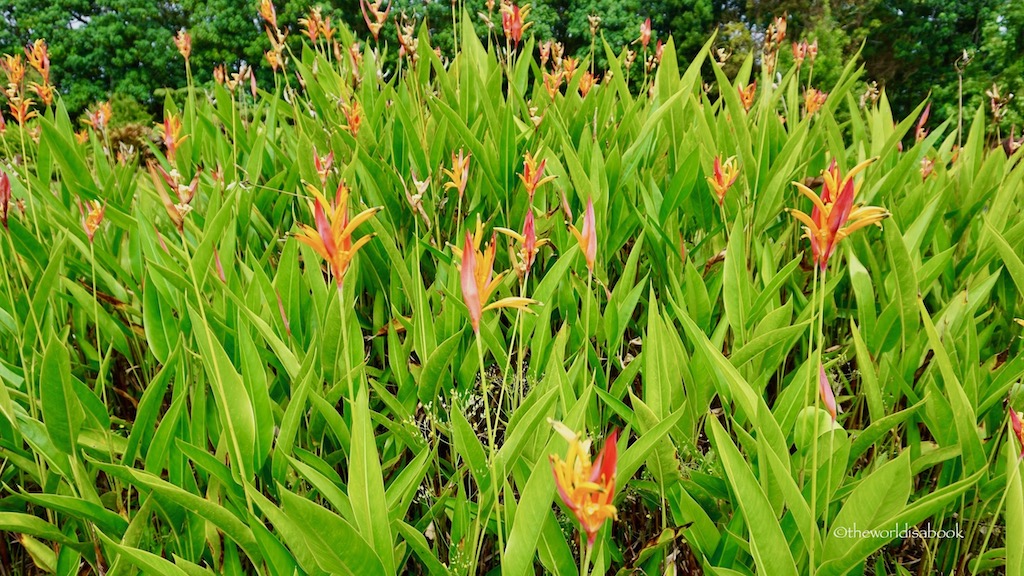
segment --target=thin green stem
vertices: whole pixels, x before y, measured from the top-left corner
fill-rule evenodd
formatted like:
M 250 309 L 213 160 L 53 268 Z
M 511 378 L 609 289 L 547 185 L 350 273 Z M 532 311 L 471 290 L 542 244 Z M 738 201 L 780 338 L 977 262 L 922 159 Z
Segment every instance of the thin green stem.
M 588 576 L 592 554 L 593 547 L 586 543 L 586 535 L 580 531 L 581 560 L 580 569 L 580 576 Z
M 504 539 L 502 529 L 500 502 L 500 490 L 499 485 L 503 484 L 503 480 L 497 475 L 496 440 L 489 398 L 489 387 L 484 368 L 484 355 L 482 338 L 478 331 L 476 337 L 481 383 L 488 437 L 489 457 L 489 466 L 491 474 L 491 483 L 494 500 L 494 508 L 498 541 L 499 559 L 503 565 L 504 553 Z
M 1009 489 L 1002 490 L 1002 494 L 993 515 L 992 524 L 987 532 L 975 561 L 974 567 L 971 572 L 971 576 L 976 576 L 976 575 L 981 564 L 981 560 L 989 543 L 990 538 L 996 526 L 1000 512 L 1003 508 Z M 1013 483 L 1020 469 L 1020 459 L 1018 459 L 1012 473 L 1014 475 L 1009 477 L 1007 483 L 1008 485 Z

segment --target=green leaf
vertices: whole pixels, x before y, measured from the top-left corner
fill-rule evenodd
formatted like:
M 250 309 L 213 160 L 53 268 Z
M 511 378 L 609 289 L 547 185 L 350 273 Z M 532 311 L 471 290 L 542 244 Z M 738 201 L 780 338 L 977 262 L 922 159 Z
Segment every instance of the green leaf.
M 70 359 L 66 345 L 52 334 L 44 354 L 40 378 L 40 392 L 42 403 L 42 413 L 47 432 L 53 444 L 65 454 L 72 455 L 76 453 L 76 448 L 78 432 L 84 418 L 84 414 L 73 390 Z
M 735 498 L 734 502 L 741 512 L 750 533 L 750 550 L 760 573 L 767 574 L 776 574 L 781 576 L 798 574 L 796 564 L 778 519 L 759 482 L 730 438 L 715 417 L 706 419 L 706 426 L 710 426 L 715 448 L 720 457 Z

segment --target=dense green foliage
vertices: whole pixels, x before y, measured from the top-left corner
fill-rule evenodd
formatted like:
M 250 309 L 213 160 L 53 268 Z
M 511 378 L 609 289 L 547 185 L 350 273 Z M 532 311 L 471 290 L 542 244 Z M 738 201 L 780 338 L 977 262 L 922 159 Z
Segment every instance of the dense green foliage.
M 817 39 L 822 46 L 821 79 L 827 84 L 835 81 L 843 64 L 861 48 L 869 79 L 886 88 L 896 113 L 907 114 L 931 94 L 937 118 L 956 118 L 959 112 L 958 66 L 964 69 L 964 102 L 969 110 L 988 103 L 985 93 L 995 82 L 1004 94 L 1024 92 L 1024 4 L 1011 0 L 971 0 L 965 3 L 942 0 L 852 0 L 843 2 L 802 0 L 654 0 L 650 2 L 599 0 L 536 0 L 531 17 L 538 42 L 553 38 L 566 44 L 568 54 L 582 54 L 590 50 L 589 14 L 600 15 L 604 39 L 617 50 L 635 40 L 644 17 L 652 17 L 655 38 L 673 37 L 681 60 L 693 58 L 713 29 L 729 32 L 720 35 L 719 46 L 742 55 L 759 44 L 771 18 L 789 14 L 791 39 Z M 258 0 L 8 0 L 0 10 L 0 17 L 11 25 L 0 28 L 0 52 L 11 52 L 41 37 L 52 45 L 56 80 L 74 117 L 91 104 L 118 92 L 136 99 L 157 116 L 163 103 L 160 88 L 183 86 L 185 77 L 166 41 L 182 27 L 191 31 L 195 40 L 193 68 L 199 83 L 211 83 L 213 66 L 223 63 L 235 68 L 241 62 L 257 63 L 261 80 L 271 78 L 261 55 L 270 45 L 253 13 Z M 279 19 L 292 36 L 294 47 L 301 36 L 298 21 L 314 5 L 368 39 L 358 0 L 278 0 Z M 430 28 L 434 44 L 450 57 L 453 49 L 451 2 L 393 1 L 392 15 L 405 14 Z M 456 3 L 470 15 L 478 35 L 486 36 L 489 30 L 480 15 L 488 13 L 484 0 L 470 0 Z M 1023 103 L 1012 100 L 1001 123 L 1004 135 L 1010 126 L 1024 123 Z M 396 28 L 390 20 L 381 36 L 394 51 L 397 44 Z M 964 50 L 971 56 L 966 67 L 961 59 Z M 607 63 L 599 52 L 598 65 L 603 69 Z M 493 11 L 491 20 L 500 28 L 500 20 Z
M 1024 261 L 1024 148 L 1011 155 L 987 145 L 987 107 L 970 108 L 962 134 L 953 121 L 920 120 L 925 104 L 896 117 L 885 94 L 861 103 L 859 60 L 835 66 L 823 100 L 804 98 L 811 67 L 779 64 L 777 83 L 754 67 L 755 53 L 734 53 L 723 70 L 707 41 L 690 61 L 678 60 L 672 42 L 648 74 L 623 70 L 627 56 L 616 44 L 595 44 L 611 71 L 584 95 L 585 59 L 567 81 L 565 65 L 539 62 L 532 39 L 506 57 L 503 39 L 476 35 L 473 19 L 457 24 L 459 52 L 451 60 L 436 56 L 427 27 L 399 69 L 366 44 L 357 56 L 295 41 L 282 70 L 249 84 L 188 85 L 164 99 L 167 131 L 159 143 L 116 143 L 101 108 L 84 131 L 61 99 L 22 126 L 9 120 L 0 154 L 0 484 L 0 559 L 19 570 L 60 574 L 522 574 L 639 573 L 791 574 L 908 573 L 1024 574 L 1024 493 L 1015 408 L 1024 408 Z M 614 505 L 618 516 L 594 528 L 590 548 L 551 468 L 582 445 L 560 434 L 553 421 L 598 440 L 618 437 L 617 454 L 580 492 Z M 819 220 L 809 195 L 841 225 L 877 222 L 838 239 L 829 258 L 812 252 L 795 210 Z M 519 241 L 499 228 L 521 231 L 530 216 L 543 243 L 527 274 Z M 555 178 L 531 192 L 523 180 L 528 152 Z M 828 175 L 858 170 L 843 204 Z M 946 531 L 902 539 L 902 528 Z M 178 55 L 167 34 L 157 51 Z M 182 78 L 181 58 L 164 71 Z M 468 154 L 466 177 L 452 163 Z M 739 92 L 757 79 L 748 101 Z

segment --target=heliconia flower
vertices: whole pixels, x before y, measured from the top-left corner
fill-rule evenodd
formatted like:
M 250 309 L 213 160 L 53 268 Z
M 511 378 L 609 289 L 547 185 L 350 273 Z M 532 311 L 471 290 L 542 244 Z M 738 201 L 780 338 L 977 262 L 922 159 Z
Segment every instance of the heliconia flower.
M 528 193 L 531 203 L 537 189 L 542 185 L 548 182 L 555 180 L 556 176 L 550 175 L 544 178 L 543 174 L 546 164 L 546 159 L 542 160 L 538 163 L 535 157 L 527 150 L 524 157 L 524 167 L 523 172 L 520 177 L 524 184 Z
M 326 16 L 321 21 L 320 32 L 325 38 L 328 42 L 332 42 L 335 35 L 337 31 L 337 29 L 333 27 L 330 16 Z
M 757 82 L 755 81 L 744 87 L 737 87 L 740 98 L 745 110 L 749 112 L 754 103 L 756 91 Z
M 640 26 L 640 36 L 638 40 L 641 44 L 643 48 L 647 48 L 651 39 L 652 28 L 651 19 L 648 17 Z
M 380 32 L 383 27 L 391 8 L 390 1 L 385 10 L 381 10 L 381 5 L 383 0 L 375 0 L 371 3 L 366 0 L 360 0 L 360 5 L 364 21 L 374 37 L 375 41 L 379 41 L 379 36 Z M 374 16 L 371 19 L 370 15 Z
M 828 93 L 823 92 L 814 88 L 808 88 L 805 90 L 804 101 L 806 114 L 809 116 L 814 114 L 823 106 L 827 99 Z
M 1019 443 L 1021 446 L 1021 451 L 1020 458 L 1024 459 L 1024 423 L 1023 423 L 1020 415 L 1011 407 L 1009 409 L 1011 419 L 1012 427 Z
M 597 79 L 589 70 L 585 70 L 578 85 L 578 89 L 582 97 L 585 98 L 589 92 L 597 83 Z
M 514 262 L 518 273 L 522 277 L 529 273 L 535 260 L 540 248 L 549 243 L 548 239 L 538 239 L 536 235 L 535 217 L 532 209 L 528 209 L 524 221 L 523 231 L 521 234 L 509 229 L 498 227 L 494 229 L 516 240 L 521 246 L 519 254 L 520 262 Z
M 812 65 L 815 60 L 818 53 L 818 43 L 817 39 L 812 43 L 807 46 L 807 50 L 806 54 Z
M 564 54 L 564 45 L 560 42 L 554 42 L 551 47 L 551 55 L 553 64 L 555 68 L 561 67 L 563 54 Z
M 315 170 L 317 171 L 321 182 L 321 188 L 326 188 L 327 179 L 332 169 L 334 159 L 334 155 L 333 151 L 329 152 L 326 156 L 319 156 L 314 145 L 313 153 Z
M 165 115 L 164 123 L 158 127 L 162 134 L 162 140 L 165 146 L 167 152 L 166 156 L 169 163 L 173 163 L 178 145 L 186 139 L 189 135 L 179 136 L 182 126 L 180 118 L 174 114 Z
M 566 81 L 571 82 L 577 68 L 578 68 L 579 62 L 577 58 L 568 57 L 563 60 L 562 68 L 565 74 Z
M 915 132 L 915 142 L 919 143 L 927 137 L 928 131 L 925 126 L 930 114 L 930 103 L 929 101 L 917 124 Z
M 10 55 L 4 54 L 2 63 L 0 61 L 0 68 L 2 68 L 8 80 L 8 84 L 20 86 L 24 78 L 26 70 L 22 59 L 20 55 Z
M 564 72 L 560 70 L 557 72 L 552 73 L 544 72 L 544 86 L 553 101 L 560 92 L 560 88 L 564 79 Z
M 93 111 L 87 113 L 83 122 L 99 132 L 103 132 L 109 124 L 112 117 L 112 108 L 110 102 L 108 101 L 99 104 Z
M 656 44 L 654 52 L 654 59 L 657 64 L 660 64 L 663 56 L 665 45 L 660 38 Z
M 265 52 L 265 58 L 267 62 L 275 72 L 281 67 L 283 60 L 283 54 L 275 50 L 269 50 Z
M 808 45 L 806 41 L 799 42 L 792 42 L 792 51 L 794 60 L 799 68 L 800 66 L 807 55 Z
M 722 205 L 727 193 L 738 177 L 739 171 L 735 156 L 729 158 L 723 163 L 720 156 L 716 156 L 714 160 L 713 176 L 706 178 L 716 196 L 719 204 Z
M 3 134 L 6 130 L 6 121 L 3 114 L 2 110 L 0 110 L 0 134 Z
M 784 14 L 783 16 L 774 18 L 773 37 L 774 43 L 780 46 L 785 39 L 788 25 L 787 16 Z
M 431 183 L 431 179 L 429 173 L 424 180 L 419 180 L 416 175 L 415 171 L 412 171 L 412 178 L 416 193 L 412 194 L 406 188 L 405 195 L 410 206 L 421 217 L 428 228 L 431 226 L 430 218 L 425 209 L 422 200 L 429 188 Z
M 213 74 L 215 81 L 219 84 L 223 85 L 226 80 L 226 69 L 224 64 L 219 64 L 214 67 Z
M 593 463 L 590 459 L 590 440 L 580 441 L 580 435 L 572 432 L 563 424 L 552 421 L 552 427 L 570 443 L 565 461 L 555 454 L 549 456 L 559 495 L 566 507 L 572 511 L 580 525 L 581 531 L 586 534 L 588 548 L 593 546 L 598 532 L 605 521 L 617 518 L 617 511 L 613 504 L 617 466 L 617 430 L 613 430 L 607 438 L 601 451 Z
M 342 103 L 342 111 L 346 118 L 346 126 L 344 127 L 354 138 L 358 136 L 359 129 L 361 124 L 361 108 L 358 101 L 354 100 L 350 103 Z
M 933 173 L 935 162 L 933 159 L 925 157 L 926 158 L 922 158 L 920 165 L 920 170 L 922 178 L 922 181 L 926 180 Z
M 462 250 L 453 246 L 453 252 L 461 261 L 460 268 L 461 286 L 464 300 L 470 315 L 471 324 L 475 333 L 478 334 L 483 311 L 500 308 L 515 308 L 530 312 L 529 305 L 536 304 L 536 300 L 520 297 L 509 297 L 487 304 L 488 300 L 506 273 L 504 272 L 494 276 L 493 269 L 496 252 L 496 242 L 493 232 L 490 244 L 481 251 L 481 243 L 483 236 L 482 224 L 478 220 L 475 234 L 466 233 L 465 241 Z
M 50 64 L 46 42 L 42 39 L 37 39 L 31 46 L 31 48 L 25 48 L 26 56 L 30 65 L 42 76 L 44 84 L 49 84 Z
M 192 39 L 190 33 L 183 28 L 181 28 L 174 38 L 174 42 L 179 52 L 185 61 L 189 61 L 192 47 Z
M 91 243 L 105 216 L 105 207 L 98 201 L 93 200 L 83 203 L 78 203 L 82 217 L 82 226 L 90 242 Z
M 505 36 L 511 40 L 516 47 L 522 40 L 523 33 L 533 24 L 525 21 L 530 10 L 529 6 L 521 7 L 516 4 L 503 4 L 501 9 L 502 17 L 502 25 Z
M 19 96 L 8 96 L 8 105 L 12 116 L 18 124 L 23 126 L 29 120 L 39 115 L 37 111 L 30 109 L 35 102 L 31 99 L 23 98 Z
M 311 10 L 308 17 L 299 19 L 298 22 L 306 28 L 302 32 L 315 44 L 321 32 L 323 20 L 321 7 L 317 6 Z
M 861 228 L 874 224 L 879 224 L 890 215 L 884 208 L 872 206 L 854 206 L 857 187 L 854 183 L 853 177 L 876 159 L 872 158 L 857 164 L 844 178 L 834 160 L 828 169 L 823 174 L 824 181 L 820 197 L 801 182 L 793 182 L 802 194 L 811 200 L 814 205 L 811 215 L 792 209 L 786 209 L 792 216 L 804 224 L 805 236 L 810 239 L 814 260 L 823 271 L 839 243 L 853 232 Z
M 470 161 L 471 155 L 464 153 L 461 147 L 457 155 L 452 153 L 452 166 L 451 170 L 443 169 L 443 173 L 449 177 L 450 181 L 444 185 L 445 190 L 454 189 L 458 191 L 460 203 L 462 199 L 468 182 Z
M 576 238 L 581 250 L 584 254 L 589 271 L 593 274 L 597 250 L 596 221 L 592 197 L 588 202 L 583 221 L 582 231 L 577 230 L 573 225 L 569 225 L 570 230 Z
M 34 82 L 30 83 L 30 87 L 37 95 L 44 106 L 48 106 L 52 104 L 55 91 L 55 87 L 50 84 L 41 84 Z
M 179 232 L 183 232 L 184 218 L 192 209 L 190 204 L 197 191 L 201 171 L 197 171 L 189 185 L 181 184 L 180 175 L 177 170 L 173 170 L 168 174 L 159 163 L 148 161 L 148 167 L 153 183 L 170 218 Z M 167 193 L 164 187 L 165 182 L 174 192 L 178 203 L 174 202 Z
M 601 21 L 601 17 L 596 14 L 591 14 L 587 16 L 591 35 L 596 37 Z
M 539 45 L 540 61 L 540 66 L 542 70 L 544 70 L 551 56 L 552 40 L 547 40 Z
M 381 208 L 370 208 L 361 212 L 350 220 L 348 212 L 349 191 L 345 183 L 341 182 L 337 188 L 333 207 L 316 187 L 307 184 L 307 188 L 315 198 L 313 209 L 316 228 L 301 224 L 294 238 L 310 247 L 329 264 L 339 292 L 341 290 L 344 277 L 356 253 L 373 238 L 373 234 L 364 236 L 353 242 L 352 235 L 359 226 L 374 216 Z
M 270 0 L 260 0 L 259 12 L 261 16 L 272 28 L 277 29 L 276 10 L 272 1 Z
M 837 405 L 835 396 L 833 390 L 823 366 L 819 364 L 819 392 L 821 399 L 827 410 L 831 416 L 833 422 L 835 422 L 837 417 Z
M 4 171 L 0 169 L 0 219 L 5 229 L 8 229 L 8 220 L 10 207 L 11 193 L 11 185 L 9 175 Z

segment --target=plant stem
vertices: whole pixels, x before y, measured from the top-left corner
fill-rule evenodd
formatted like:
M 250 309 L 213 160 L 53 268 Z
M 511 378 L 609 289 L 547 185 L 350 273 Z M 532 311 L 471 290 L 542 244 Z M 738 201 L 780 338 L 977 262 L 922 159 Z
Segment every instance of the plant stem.
M 580 535 L 581 553 L 580 576 L 588 576 L 592 553 L 592 546 L 585 544 L 586 537 L 581 531 Z
M 496 449 L 495 445 L 496 439 L 492 420 L 489 397 L 489 389 L 484 368 L 484 355 L 482 339 L 478 331 L 476 336 L 479 364 L 479 369 L 488 435 L 489 459 L 489 466 L 491 474 L 491 483 L 494 500 L 494 508 L 497 527 L 497 534 L 499 545 L 499 557 L 502 564 L 504 557 L 504 542 L 502 530 L 501 513 L 499 506 L 499 485 L 504 483 L 498 477 L 496 466 Z

